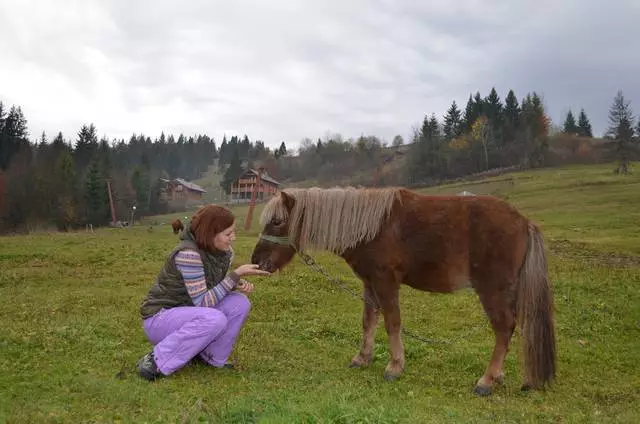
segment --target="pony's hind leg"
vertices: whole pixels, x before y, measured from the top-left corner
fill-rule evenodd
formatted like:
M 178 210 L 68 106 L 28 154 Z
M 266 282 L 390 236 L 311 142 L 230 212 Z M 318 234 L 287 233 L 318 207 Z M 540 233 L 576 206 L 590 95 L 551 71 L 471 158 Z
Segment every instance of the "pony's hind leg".
M 484 374 L 479 380 L 475 386 L 474 393 L 483 396 L 491 394 L 494 383 L 501 383 L 504 377 L 502 369 L 503 363 L 509 349 L 509 345 L 515 326 L 515 313 L 513 300 L 501 293 L 493 293 L 492 296 L 488 296 L 480 294 L 480 298 L 484 308 L 491 322 L 495 335 L 496 340 L 491 359 Z
M 363 314 L 363 339 L 360 351 L 351 361 L 349 366 L 352 368 L 358 368 L 367 366 L 371 363 L 375 337 L 379 317 L 377 305 L 377 301 L 368 283 L 364 281 L 364 300 L 365 298 Z

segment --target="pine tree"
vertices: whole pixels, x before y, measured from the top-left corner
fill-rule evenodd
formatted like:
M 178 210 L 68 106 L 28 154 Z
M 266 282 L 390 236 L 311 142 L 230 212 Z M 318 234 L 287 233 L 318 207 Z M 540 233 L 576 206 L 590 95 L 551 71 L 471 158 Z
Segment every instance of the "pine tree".
M 108 213 L 108 200 L 106 183 L 102 175 L 98 160 L 93 160 L 89 166 L 86 179 L 85 192 L 85 199 L 87 207 L 87 223 L 98 226 L 103 224 L 107 221 Z
M 592 132 L 592 128 L 589 120 L 584 110 L 585 109 L 581 109 L 578 120 L 578 132 L 580 136 L 587 137 L 593 137 Z
M 2 116 L 4 112 L 0 108 L 0 119 L 1 123 L 0 140 L 0 170 L 8 168 L 13 156 L 18 153 L 22 145 L 28 142 L 28 135 L 27 122 L 20 107 L 12 106 L 5 118 Z
M 517 127 L 520 113 L 520 108 L 516 97 L 513 90 L 509 90 L 509 91 L 505 100 L 505 111 L 504 109 L 505 120 L 507 123 L 514 126 L 514 128 Z
M 83 125 L 78 133 L 78 138 L 76 142 L 76 147 L 74 152 L 76 167 L 81 173 L 88 166 L 98 148 L 98 140 L 96 128 L 93 124 L 87 125 Z
M 287 155 L 287 149 L 284 141 L 282 141 L 281 144 L 278 149 L 275 150 L 274 154 L 276 158 L 282 157 Z
M 407 176 L 410 183 L 422 182 L 439 176 L 444 173 L 443 138 L 440 127 L 435 114 L 425 115 L 421 128 L 416 131 L 409 154 L 409 160 L 407 170 Z
M 229 163 L 229 159 L 228 142 L 226 138 L 225 134 L 219 150 L 219 166 Z
M 131 184 L 135 192 L 137 213 L 145 214 L 149 211 L 151 186 L 150 175 L 149 168 L 141 164 L 136 167 L 131 178 Z
M 65 149 L 61 151 L 56 164 L 54 178 L 57 196 L 57 203 L 55 213 L 55 219 L 58 230 L 68 231 L 77 220 L 77 206 L 75 198 L 76 186 L 76 172 L 73 159 L 70 151 Z
M 548 137 L 550 122 L 542 103 L 542 99 L 535 93 L 529 94 L 523 99 L 522 103 L 519 129 L 521 133 L 522 143 L 522 153 L 524 153 L 522 160 L 522 164 L 526 166 L 538 166 L 542 164 L 548 148 Z
M 501 149 L 503 145 L 504 115 L 504 107 L 494 87 L 493 87 L 489 95 L 483 100 L 483 115 L 487 117 L 487 145 L 491 145 Z
M 567 134 L 574 135 L 579 133 L 579 130 L 574 117 L 571 110 L 569 110 L 565 119 L 563 127 L 563 132 Z
M 614 173 L 619 173 L 626 174 L 628 170 L 629 157 L 632 149 L 632 144 L 634 141 L 633 132 L 634 118 L 630 103 L 625 100 L 622 91 L 618 91 L 615 97 L 609 112 L 609 126 L 605 135 L 615 140 L 615 149 L 619 160 L 619 164 Z
M 488 120 L 488 122 L 494 132 L 498 133 L 501 132 L 504 119 L 504 108 L 500 98 L 497 93 L 494 86 L 489 94 L 483 103 L 483 111 Z
M 244 171 L 241 165 L 241 161 L 239 153 L 239 149 L 236 146 L 231 153 L 231 157 L 230 161 L 229 166 L 224 175 L 223 179 L 220 184 L 223 189 L 224 189 L 226 194 L 230 194 L 232 184 L 241 176 Z
M 470 94 L 464 111 L 462 121 L 463 119 L 463 132 L 466 132 L 470 131 L 472 124 L 477 118 L 475 115 L 475 111 L 473 98 L 471 94 Z
M 485 103 L 481 96 L 479 91 L 478 90 L 474 96 L 473 101 L 474 115 L 476 118 L 483 115 L 485 112 Z
M 4 105 L 2 101 L 0 101 L 0 134 L 1 134 L 4 127 L 5 122 L 6 118 L 6 113 Z
M 443 130 L 445 142 L 451 140 L 459 136 L 462 132 L 462 126 L 461 111 L 459 110 L 455 101 L 453 101 L 451 106 L 448 110 L 444 118 L 444 123 Z
M 520 109 L 518 102 L 513 90 L 509 90 L 505 100 L 504 117 L 504 123 L 503 144 L 509 146 L 514 144 L 517 130 L 519 125 Z

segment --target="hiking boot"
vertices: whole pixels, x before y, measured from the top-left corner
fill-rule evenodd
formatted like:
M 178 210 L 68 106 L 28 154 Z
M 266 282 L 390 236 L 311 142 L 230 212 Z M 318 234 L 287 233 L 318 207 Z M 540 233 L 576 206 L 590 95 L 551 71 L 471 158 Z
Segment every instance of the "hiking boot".
M 138 361 L 137 366 L 138 374 L 142 377 L 149 381 L 153 381 L 164 376 L 159 370 L 153 356 L 153 352 L 149 352 Z
M 198 364 L 208 366 L 213 366 L 204 360 L 200 355 L 197 355 L 189 361 L 192 364 Z M 228 369 L 235 370 L 235 364 L 232 362 L 227 362 L 221 367 L 215 367 L 218 368 L 223 368 Z

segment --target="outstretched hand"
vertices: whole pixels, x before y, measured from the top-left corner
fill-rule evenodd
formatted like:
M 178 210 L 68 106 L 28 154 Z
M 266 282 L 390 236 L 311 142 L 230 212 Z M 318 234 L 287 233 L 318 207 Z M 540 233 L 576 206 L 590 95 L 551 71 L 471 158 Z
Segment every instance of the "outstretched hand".
M 235 269 L 235 273 L 240 277 L 247 276 L 267 276 L 272 274 L 268 271 L 260 270 L 259 265 L 255 264 L 244 264 Z
M 243 293 L 248 294 L 252 293 L 254 290 L 254 285 L 248 281 L 241 279 L 235 288 L 239 291 Z

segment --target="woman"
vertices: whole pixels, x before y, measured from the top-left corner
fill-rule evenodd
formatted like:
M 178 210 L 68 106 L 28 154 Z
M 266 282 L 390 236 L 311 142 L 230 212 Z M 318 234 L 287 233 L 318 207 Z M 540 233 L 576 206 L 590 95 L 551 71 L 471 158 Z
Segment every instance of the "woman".
M 150 381 L 172 374 L 196 357 L 214 367 L 230 366 L 226 362 L 250 310 L 250 304 L 246 294 L 253 292 L 253 285 L 240 278 L 253 275 L 270 275 L 265 271 L 259 270 L 257 265 L 244 264 L 227 274 L 233 259 L 232 243 L 235 239 L 234 215 L 227 209 L 214 204 L 200 208 L 183 230 L 180 243 L 169 255 L 163 267 L 140 308 L 145 334 L 154 346 L 153 350 L 139 360 L 137 366 L 140 376 Z

